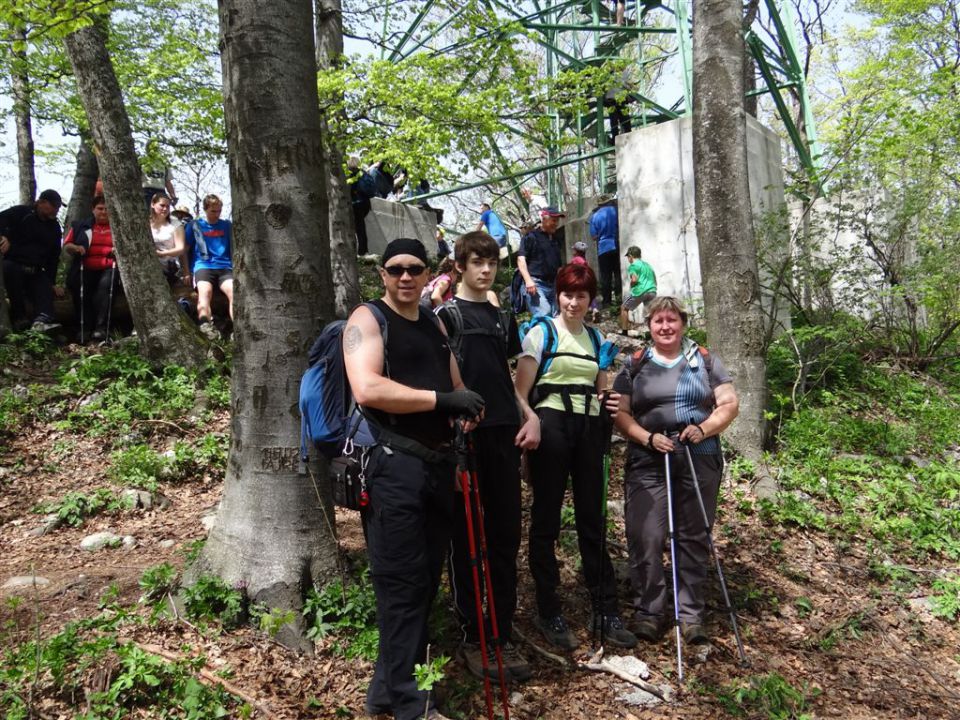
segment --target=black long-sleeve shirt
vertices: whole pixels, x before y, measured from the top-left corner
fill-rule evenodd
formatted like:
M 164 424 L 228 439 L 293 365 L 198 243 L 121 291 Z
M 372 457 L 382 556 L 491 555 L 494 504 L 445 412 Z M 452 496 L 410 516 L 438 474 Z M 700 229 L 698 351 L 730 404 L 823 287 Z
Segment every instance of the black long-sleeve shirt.
M 11 247 L 3 259 L 40 269 L 48 275 L 52 283 L 55 281 L 61 246 L 61 227 L 57 219 L 45 220 L 36 214 L 34 205 L 17 205 L 0 212 L 0 235 L 7 237 Z

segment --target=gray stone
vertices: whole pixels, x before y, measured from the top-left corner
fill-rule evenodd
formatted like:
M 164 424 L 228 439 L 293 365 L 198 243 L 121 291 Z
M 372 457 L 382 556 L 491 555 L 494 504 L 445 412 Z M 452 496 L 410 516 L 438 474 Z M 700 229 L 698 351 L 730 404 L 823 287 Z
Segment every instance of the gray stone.
M 618 518 L 622 518 L 624 515 L 624 500 L 608 500 L 607 507 L 608 515 Z
M 128 489 L 123 491 L 122 496 L 131 508 L 135 508 L 147 510 L 158 509 L 162 510 L 170 507 L 171 501 L 165 496 L 159 493 L 151 493 L 148 491 L 140 489 Z
M 928 596 L 908 599 L 907 603 L 911 611 L 915 613 L 921 617 L 921 619 L 927 619 L 932 618 L 933 602 L 932 598 Z
M 123 548 L 129 550 L 135 548 L 137 545 L 137 541 L 135 537 L 130 535 L 127 535 L 122 538 L 122 544 Z
M 644 662 L 633 656 L 611 656 L 606 658 L 607 662 L 614 667 L 624 672 L 645 680 L 650 677 L 650 673 L 649 666 Z
M 212 513 L 204 516 L 201 519 L 201 523 L 206 531 L 209 533 L 212 529 L 216 521 L 216 513 Z
M 96 551 L 108 546 L 113 547 L 120 545 L 122 541 L 120 536 L 108 531 L 102 531 L 88 536 L 83 539 L 80 544 L 80 548 L 87 551 Z
M 43 577 L 37 576 L 14 576 L 7 580 L 0 589 L 9 590 L 15 590 L 36 587 L 42 587 L 50 584 L 49 580 Z
M 158 543 L 161 548 L 165 549 L 169 549 L 175 547 L 175 541 L 171 539 L 165 539 Z

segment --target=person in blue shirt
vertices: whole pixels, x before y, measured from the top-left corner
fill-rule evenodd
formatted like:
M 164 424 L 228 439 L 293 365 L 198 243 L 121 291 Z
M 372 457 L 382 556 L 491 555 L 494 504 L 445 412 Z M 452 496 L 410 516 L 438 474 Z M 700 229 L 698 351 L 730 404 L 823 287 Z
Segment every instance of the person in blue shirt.
M 590 218 L 589 227 L 591 236 L 597 244 L 599 280 L 603 305 L 612 305 L 614 288 L 619 298 L 622 293 L 620 270 L 618 214 L 615 202 L 610 195 L 601 195 L 599 205 Z
M 203 200 L 204 218 L 198 218 L 187 225 L 185 237 L 191 261 L 191 266 L 198 294 L 197 309 L 201 330 L 208 337 L 217 331 L 213 327 L 211 305 L 215 283 L 227 298 L 230 318 L 233 319 L 232 238 L 232 225 L 229 220 L 221 219 L 222 201 L 217 195 L 209 194 Z
M 502 221 L 496 212 L 491 207 L 489 201 L 484 201 L 480 207 L 480 219 L 475 230 L 484 230 L 496 240 L 499 247 L 505 247 L 507 239 L 507 231 Z

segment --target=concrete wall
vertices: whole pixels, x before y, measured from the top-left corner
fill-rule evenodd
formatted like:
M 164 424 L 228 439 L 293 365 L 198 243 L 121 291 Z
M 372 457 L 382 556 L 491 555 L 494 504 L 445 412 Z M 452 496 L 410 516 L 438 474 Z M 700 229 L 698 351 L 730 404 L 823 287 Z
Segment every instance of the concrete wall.
M 368 251 L 373 254 L 381 255 L 390 241 L 400 237 L 418 238 L 427 249 L 429 254 L 435 254 L 436 244 L 435 235 L 437 225 L 435 213 L 422 210 L 414 206 L 385 200 L 374 197 L 371 201 L 371 209 L 366 217 L 365 222 L 368 239 Z
M 686 117 L 619 135 L 616 139 L 620 236 L 621 250 L 636 244 L 642 249 L 644 259 L 652 265 L 657 276 L 659 294 L 674 295 L 683 299 L 690 309 L 696 312 L 702 307 L 702 293 L 694 201 L 692 138 L 692 118 Z M 748 116 L 747 137 L 750 192 L 755 217 L 769 213 L 784 213 L 785 203 L 779 138 L 753 118 Z M 626 275 L 626 258 L 620 256 L 625 290 L 629 285 Z M 783 252 L 788 252 L 788 238 L 784 227 L 781 246 Z M 781 311 L 781 322 L 787 322 L 787 315 Z

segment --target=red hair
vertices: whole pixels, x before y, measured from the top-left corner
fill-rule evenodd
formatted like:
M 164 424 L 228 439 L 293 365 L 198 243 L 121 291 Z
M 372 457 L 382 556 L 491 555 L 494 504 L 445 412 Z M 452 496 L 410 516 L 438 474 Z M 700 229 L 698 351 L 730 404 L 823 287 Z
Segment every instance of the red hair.
M 561 267 L 556 276 L 555 287 L 558 295 L 563 292 L 575 292 L 584 291 L 588 293 L 591 301 L 597 296 L 597 281 L 594 271 L 587 265 L 570 263 Z

